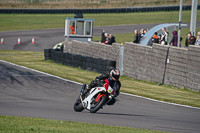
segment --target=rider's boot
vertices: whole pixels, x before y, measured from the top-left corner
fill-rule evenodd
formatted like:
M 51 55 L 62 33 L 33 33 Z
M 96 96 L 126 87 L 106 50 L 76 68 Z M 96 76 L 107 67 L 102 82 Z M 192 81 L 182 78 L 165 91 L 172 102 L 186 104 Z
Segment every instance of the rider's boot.
M 88 85 L 84 84 L 82 86 L 81 92 L 83 100 L 85 97 L 85 95 L 87 90 L 87 86 Z
M 92 82 L 88 85 L 87 90 L 88 93 L 91 89 L 92 88 L 96 86 L 96 82 L 94 81 L 90 81 Z

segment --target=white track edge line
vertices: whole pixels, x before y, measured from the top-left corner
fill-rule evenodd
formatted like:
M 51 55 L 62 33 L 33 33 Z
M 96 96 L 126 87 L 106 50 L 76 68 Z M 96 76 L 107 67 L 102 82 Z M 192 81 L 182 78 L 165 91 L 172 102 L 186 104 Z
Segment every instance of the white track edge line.
M 2 60 L 0 60 L 0 62 L 2 62 L 16 66 L 30 70 L 43 74 L 53 77 L 69 82 L 74 83 L 80 85 L 82 85 L 82 83 L 77 82 L 70 80 L 62 78 L 61 77 L 50 74 L 37 70 L 23 66 L 19 65 L 9 62 Z M 151 101 L 158 102 L 166 104 L 178 106 L 183 107 L 195 109 L 200 109 L 200 108 L 186 105 L 184 105 L 173 103 L 162 101 L 157 100 L 153 99 L 140 96 L 132 94 L 130 94 L 121 92 L 119 93 L 125 95 L 139 98 L 149 100 Z
M 9 62 L 2 60 L 0 60 L 0 62 L 2 62 L 16 66 L 30 70 L 43 74 L 53 77 L 66 81 L 80 85 L 82 85 L 82 83 L 77 82 L 70 80 L 65 79 L 58 76 L 57 76 L 50 74 L 37 70 L 23 66 L 19 65 Z
M 173 103 L 162 101 L 157 100 L 149 98 L 136 95 L 132 94 L 131 94 L 120 92 L 120 94 L 125 94 L 123 95 L 131 96 L 144 99 L 156 102 L 160 102 L 161 103 L 173 105 L 178 106 L 190 108 L 195 109 L 200 109 L 200 108 L 187 105 L 177 104 L 178 103 Z

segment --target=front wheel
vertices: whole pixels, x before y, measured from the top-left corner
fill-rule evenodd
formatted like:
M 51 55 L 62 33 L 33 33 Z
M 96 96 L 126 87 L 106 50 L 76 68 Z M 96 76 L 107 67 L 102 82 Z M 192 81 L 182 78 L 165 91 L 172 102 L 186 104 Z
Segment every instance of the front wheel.
M 84 108 L 81 101 L 80 96 L 75 103 L 74 105 L 74 109 L 76 112 L 80 112 L 84 110 Z
M 103 95 L 104 96 L 100 96 L 102 97 L 97 101 L 99 102 L 97 102 L 93 105 L 92 105 L 90 109 L 90 113 L 95 113 L 106 103 L 107 99 L 107 97 Z

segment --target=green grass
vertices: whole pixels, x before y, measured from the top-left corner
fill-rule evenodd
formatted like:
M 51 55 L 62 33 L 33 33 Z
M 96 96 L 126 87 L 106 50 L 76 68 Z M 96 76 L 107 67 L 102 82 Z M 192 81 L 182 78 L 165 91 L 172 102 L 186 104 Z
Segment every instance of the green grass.
M 124 127 L 114 126 L 110 126 L 99 124 L 92 124 L 76 122 L 66 121 L 56 120 L 52 120 L 37 118 L 20 117 L 14 116 L 0 116 L 0 132 L 11 133 L 9 132 L 20 133 L 58 133 L 56 132 L 63 133 L 101 133 L 99 132 L 106 133 L 139 133 L 143 132 L 148 133 L 163 133 L 165 132 L 147 130 L 145 129 L 139 129 Z
M 39 14 L 35 15 L 27 14 L 0 14 L 0 31 L 20 30 L 40 29 L 57 28 L 64 28 L 65 19 L 68 15 L 68 17 L 73 17 L 73 15 L 72 14 L 66 15 L 61 15 Z
M 0 31 L 22 30 L 38 29 L 59 28 L 64 28 L 65 20 L 66 17 L 74 17 L 74 14 L 0 14 Z M 84 18 L 88 18 L 95 19 L 94 26 L 98 26 L 117 25 L 121 25 L 142 24 L 163 23 L 167 23 L 178 22 L 179 17 L 179 12 L 177 11 L 173 11 L 169 12 L 157 12 L 137 13 L 124 13 L 116 14 L 118 13 L 102 14 L 84 14 Z M 183 11 L 182 16 L 182 22 L 188 22 L 190 21 L 191 11 Z M 200 18 L 200 9 L 199 11 L 198 9 L 197 18 Z M 198 19 L 196 20 L 199 21 Z
M 38 70 L 55 75 L 59 76 L 63 78 L 75 81 L 82 83 L 86 83 L 88 84 L 97 76 L 101 74 L 84 70 L 83 70 L 79 68 L 75 68 L 55 63 L 53 63 L 50 61 L 45 61 L 44 58 L 43 52 L 36 52 L 20 51 L 16 51 L 0 50 L 0 59 L 15 63 L 24 66 Z M 141 81 L 137 80 L 124 76 L 123 75 L 120 79 L 121 83 L 122 83 L 121 92 L 126 92 L 128 93 L 142 96 L 159 100 L 169 102 L 187 105 L 198 107 L 200 107 L 200 93 L 192 91 L 186 89 L 182 89 L 171 86 L 162 85 L 155 83 L 145 81 Z

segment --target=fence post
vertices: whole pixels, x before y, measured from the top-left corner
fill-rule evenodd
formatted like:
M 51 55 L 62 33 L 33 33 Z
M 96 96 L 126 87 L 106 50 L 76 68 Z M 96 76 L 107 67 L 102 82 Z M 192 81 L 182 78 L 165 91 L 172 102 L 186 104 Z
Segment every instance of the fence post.
M 122 46 L 120 47 L 119 58 L 119 66 L 120 74 L 123 75 L 123 61 L 124 51 L 124 47 Z

